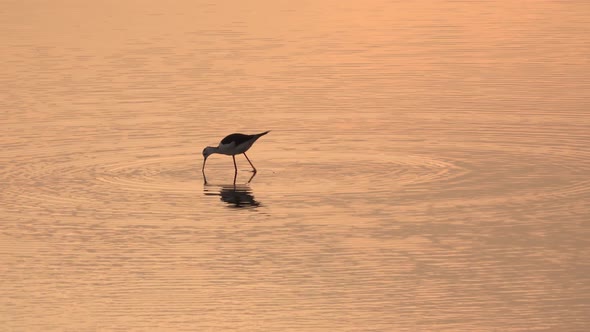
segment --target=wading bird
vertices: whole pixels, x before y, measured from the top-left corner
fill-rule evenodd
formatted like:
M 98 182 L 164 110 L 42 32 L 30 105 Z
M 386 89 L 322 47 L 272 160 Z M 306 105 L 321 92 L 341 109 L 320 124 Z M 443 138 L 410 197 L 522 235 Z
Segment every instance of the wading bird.
M 235 159 L 235 155 L 240 154 L 244 154 L 244 155 L 250 164 L 254 173 L 258 172 L 245 153 L 253 144 L 258 139 L 268 133 L 268 131 L 259 134 L 249 135 L 238 133 L 231 134 L 222 139 L 218 146 L 216 147 L 207 146 L 203 151 L 204 160 L 202 170 L 206 183 L 205 172 L 205 164 L 208 157 L 212 154 L 217 153 L 227 155 L 231 155 L 233 159 L 235 171 L 235 175 L 237 175 L 237 165 Z

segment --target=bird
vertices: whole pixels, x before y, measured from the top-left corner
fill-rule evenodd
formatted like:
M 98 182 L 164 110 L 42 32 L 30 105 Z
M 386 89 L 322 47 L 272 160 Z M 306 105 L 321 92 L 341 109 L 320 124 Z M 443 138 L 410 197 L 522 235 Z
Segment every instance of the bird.
M 254 175 L 257 171 L 245 152 L 261 137 L 270 132 L 270 130 L 257 134 L 249 135 L 238 133 L 231 134 L 222 139 L 218 146 L 214 147 L 209 146 L 205 147 L 202 153 L 204 158 L 202 170 L 204 178 L 205 176 L 205 166 L 207 158 L 212 154 L 217 153 L 227 155 L 231 155 L 233 159 L 235 171 L 235 175 L 237 175 L 237 167 L 234 155 L 243 154 L 251 165 Z

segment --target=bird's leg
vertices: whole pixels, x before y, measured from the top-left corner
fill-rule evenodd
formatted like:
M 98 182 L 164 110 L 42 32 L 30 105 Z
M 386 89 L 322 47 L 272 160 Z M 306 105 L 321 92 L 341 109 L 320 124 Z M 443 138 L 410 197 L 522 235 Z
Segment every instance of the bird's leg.
M 234 166 L 235 170 L 233 183 L 235 187 L 237 176 L 237 166 L 235 158 L 235 155 L 232 155 Z
M 257 173 L 257 170 L 256 169 L 250 160 L 245 153 L 243 153 L 246 158 L 250 164 L 253 169 L 253 172 L 256 173 Z
M 235 171 L 235 175 L 237 175 L 237 166 L 235 158 L 235 155 L 232 155 L 234 165 Z
M 247 183 L 249 184 L 256 175 L 256 172 L 253 172 L 251 177 L 248 181 Z

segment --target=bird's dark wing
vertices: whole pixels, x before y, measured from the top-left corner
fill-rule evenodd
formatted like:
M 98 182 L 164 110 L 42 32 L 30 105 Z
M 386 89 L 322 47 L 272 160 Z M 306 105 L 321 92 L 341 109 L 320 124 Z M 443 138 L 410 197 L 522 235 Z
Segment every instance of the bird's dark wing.
M 235 146 L 239 145 L 255 137 L 255 135 L 247 135 L 239 133 L 235 133 L 227 136 L 221 141 L 221 144 L 228 145 L 226 144 L 231 144 L 233 141 L 235 144 Z
M 267 131 L 259 134 L 249 135 L 238 133 L 231 134 L 225 137 L 221 142 L 222 145 L 231 144 L 233 141 L 235 144 L 235 146 L 237 146 L 252 139 L 256 139 L 256 140 L 260 137 L 266 135 L 266 134 L 271 131 Z

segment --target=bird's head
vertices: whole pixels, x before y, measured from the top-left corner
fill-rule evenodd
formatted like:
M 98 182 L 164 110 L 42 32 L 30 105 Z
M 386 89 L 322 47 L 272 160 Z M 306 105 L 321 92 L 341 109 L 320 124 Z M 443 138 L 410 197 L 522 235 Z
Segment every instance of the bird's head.
M 209 146 L 205 148 L 204 149 L 202 153 L 205 160 L 207 159 L 209 155 L 211 155 L 214 151 L 215 149 L 213 147 L 209 147 Z
M 215 152 L 215 148 L 209 146 L 205 148 L 202 153 L 204 158 L 202 169 L 203 174 L 205 177 L 205 166 L 208 156 Z M 205 184 L 206 182 L 206 177 L 205 179 Z

